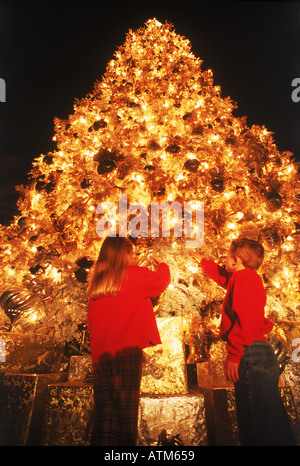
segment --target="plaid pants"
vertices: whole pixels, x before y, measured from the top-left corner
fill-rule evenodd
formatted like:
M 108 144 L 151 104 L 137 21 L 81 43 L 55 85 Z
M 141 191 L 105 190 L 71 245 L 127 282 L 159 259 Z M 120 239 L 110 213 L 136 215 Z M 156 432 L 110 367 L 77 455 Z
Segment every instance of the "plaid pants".
M 91 438 L 91 445 L 104 446 L 135 446 L 137 439 L 138 415 L 139 402 L 142 371 L 142 351 L 138 348 L 132 348 L 119 353 L 114 357 L 109 357 L 98 363 L 93 365 L 94 369 L 94 421 L 93 430 Z

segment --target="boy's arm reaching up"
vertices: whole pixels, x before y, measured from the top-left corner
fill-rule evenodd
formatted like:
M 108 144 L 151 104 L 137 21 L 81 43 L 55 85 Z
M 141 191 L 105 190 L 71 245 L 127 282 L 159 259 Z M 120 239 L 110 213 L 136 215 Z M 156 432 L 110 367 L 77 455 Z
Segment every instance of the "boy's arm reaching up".
M 227 272 L 224 268 L 220 266 L 212 260 L 208 260 L 203 258 L 198 251 L 196 251 L 190 254 L 193 259 L 198 263 L 210 278 L 211 278 L 219 285 L 226 288 L 229 279 L 232 273 Z

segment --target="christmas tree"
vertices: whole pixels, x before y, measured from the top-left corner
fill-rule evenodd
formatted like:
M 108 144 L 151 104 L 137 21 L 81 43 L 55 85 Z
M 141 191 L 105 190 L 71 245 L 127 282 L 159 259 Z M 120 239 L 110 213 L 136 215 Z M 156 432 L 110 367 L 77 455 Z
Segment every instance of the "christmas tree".
M 223 263 L 232 239 L 241 235 L 262 241 L 266 252 L 264 265 L 260 270 L 268 295 L 267 315 L 276 321 L 298 321 L 300 312 L 299 299 L 299 180 L 298 167 L 290 152 L 278 152 L 271 133 L 264 126 L 247 126 L 246 118 L 233 116 L 236 105 L 230 98 L 221 97 L 221 87 L 214 84 L 212 70 L 202 70 L 202 61 L 193 55 L 189 40 L 175 33 L 171 24 L 162 24 L 154 19 L 136 31 L 129 31 L 123 46 L 119 47 L 101 80 L 95 84 L 93 92 L 74 104 L 74 113 L 66 120 L 55 119 L 55 141 L 58 149 L 34 159 L 27 186 L 19 186 L 19 214 L 10 225 L 1 227 L 1 271 L 0 284 L 2 329 L 10 316 L 13 331 L 25 331 L 62 341 L 80 338 L 80 325 L 86 321 L 87 310 L 86 285 L 89 270 L 98 255 L 102 240 L 96 225 L 111 227 L 118 235 L 119 220 L 115 210 L 108 223 L 109 207 L 118 206 L 121 198 L 129 205 L 149 206 L 153 203 L 201 203 L 204 207 L 204 241 L 200 251 L 204 256 Z M 155 304 L 156 316 L 196 316 L 207 330 L 217 333 L 220 317 L 220 306 L 224 293 L 202 274 L 191 257 L 186 235 L 175 234 L 178 225 L 182 226 L 183 217 L 171 216 L 170 236 L 150 234 L 150 224 L 146 232 L 141 217 L 128 210 L 128 223 L 134 218 L 141 237 L 136 243 L 136 256 L 140 264 L 151 265 L 151 254 L 162 256 L 171 268 L 172 283 Z M 193 225 L 193 234 L 197 236 L 197 226 Z

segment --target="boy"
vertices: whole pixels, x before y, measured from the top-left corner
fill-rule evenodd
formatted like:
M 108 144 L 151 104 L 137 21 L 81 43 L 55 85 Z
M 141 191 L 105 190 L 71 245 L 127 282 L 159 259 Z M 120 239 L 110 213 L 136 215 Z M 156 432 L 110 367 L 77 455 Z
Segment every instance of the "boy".
M 273 326 L 272 322 L 265 317 L 264 310 L 266 303 L 266 293 L 261 279 L 256 271 L 263 262 L 264 254 L 263 246 L 258 242 L 244 238 L 239 238 L 232 242 L 226 261 L 225 269 L 212 261 L 204 259 L 197 253 L 192 255 L 211 278 L 227 290 L 223 303 L 220 336 L 226 343 L 227 355 L 224 365 L 224 373 L 227 379 L 235 383 L 235 389 L 238 421 L 241 444 L 249 446 L 289 446 L 296 445 L 278 390 L 279 374 L 278 362 L 273 350 L 267 341 L 265 335 L 271 331 Z

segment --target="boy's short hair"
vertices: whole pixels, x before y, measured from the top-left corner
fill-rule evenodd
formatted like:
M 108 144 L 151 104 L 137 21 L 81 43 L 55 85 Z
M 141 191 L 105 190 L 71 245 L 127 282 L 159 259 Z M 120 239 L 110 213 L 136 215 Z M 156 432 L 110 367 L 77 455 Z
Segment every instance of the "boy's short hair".
M 244 238 L 238 238 L 232 241 L 230 249 L 231 254 L 240 258 L 244 266 L 252 269 L 257 270 L 261 265 L 264 259 L 264 249 L 262 245 L 258 242 L 250 239 Z

